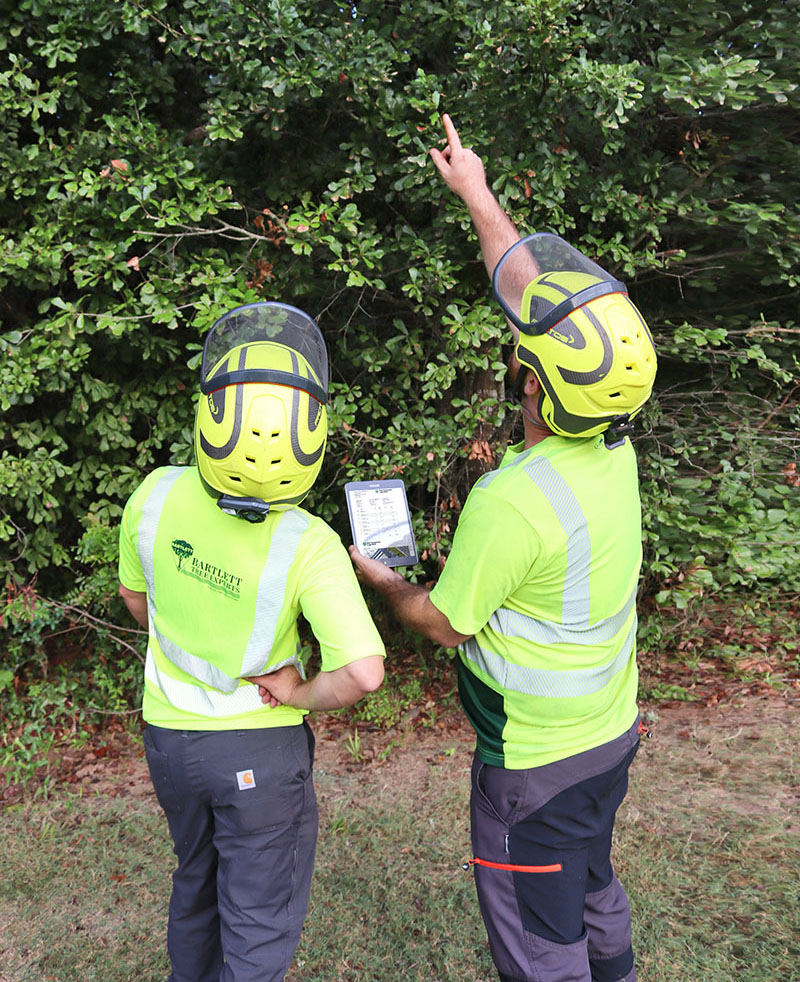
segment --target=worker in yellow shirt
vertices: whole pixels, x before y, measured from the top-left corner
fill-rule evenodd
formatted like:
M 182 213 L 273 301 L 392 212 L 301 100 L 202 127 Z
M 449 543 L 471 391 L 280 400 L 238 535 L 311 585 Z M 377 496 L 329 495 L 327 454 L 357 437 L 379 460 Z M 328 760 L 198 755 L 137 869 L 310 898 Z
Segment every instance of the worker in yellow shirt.
M 326 443 L 327 355 L 319 328 L 302 310 L 280 303 L 256 303 L 234 309 L 215 322 L 205 341 L 195 432 L 196 466 L 159 468 L 145 478 L 125 506 L 120 535 L 120 592 L 132 614 L 148 631 L 143 708 L 145 750 L 154 787 L 169 824 L 177 860 L 169 909 L 168 942 L 172 982 L 280 982 L 289 968 L 305 917 L 316 844 L 318 817 L 312 775 L 314 739 L 305 717 L 309 710 L 332 710 L 352 703 L 382 684 L 384 647 L 368 612 L 345 549 L 331 527 L 299 506 L 319 473 Z M 322 671 L 306 681 L 299 657 L 298 615 L 302 613 L 319 643 Z
M 444 117 L 448 147 L 430 151 L 443 180 L 468 206 L 496 294 L 516 340 L 512 387 L 523 414 L 524 440 L 506 451 L 499 468 L 481 477 L 467 497 L 442 575 L 431 592 L 350 548 L 360 578 L 382 593 L 402 623 L 444 646 L 460 648 L 457 663 L 460 701 L 478 736 L 472 774 L 471 822 L 477 892 L 500 982 L 635 982 L 628 901 L 609 860 L 615 813 L 626 792 L 628 768 L 638 747 L 636 640 L 636 596 L 641 557 L 641 524 L 636 459 L 629 437 L 631 421 L 650 395 L 657 365 L 652 337 L 622 283 L 554 234 L 535 234 L 522 240 L 488 188 L 481 158 L 462 145 L 450 118 Z

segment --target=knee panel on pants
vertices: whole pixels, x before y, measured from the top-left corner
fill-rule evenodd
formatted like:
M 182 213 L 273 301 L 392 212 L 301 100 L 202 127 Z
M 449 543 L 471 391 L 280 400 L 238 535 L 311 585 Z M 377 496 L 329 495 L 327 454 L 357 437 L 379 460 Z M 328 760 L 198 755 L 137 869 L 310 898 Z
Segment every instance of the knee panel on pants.
M 604 890 L 594 893 L 587 893 L 585 901 L 584 919 L 589 935 L 589 958 L 597 961 L 601 971 L 603 962 L 612 961 L 618 957 L 627 956 L 631 950 L 631 928 L 629 904 L 624 890 L 615 875 L 610 883 Z M 630 955 L 630 965 L 624 970 L 612 967 L 608 969 L 614 979 L 613 972 L 622 971 L 618 978 L 624 978 L 632 965 L 632 955 Z
M 635 978 L 634 969 L 634 963 L 632 946 L 622 953 L 610 958 L 590 958 L 589 960 L 592 982 L 631 982 Z

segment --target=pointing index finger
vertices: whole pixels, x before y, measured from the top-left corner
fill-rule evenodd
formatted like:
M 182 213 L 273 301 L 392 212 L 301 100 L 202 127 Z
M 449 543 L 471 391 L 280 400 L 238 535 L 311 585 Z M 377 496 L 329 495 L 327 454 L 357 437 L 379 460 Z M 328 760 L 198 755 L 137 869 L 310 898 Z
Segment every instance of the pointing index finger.
M 451 153 L 460 152 L 462 147 L 458 133 L 449 115 L 445 113 L 442 118 Z

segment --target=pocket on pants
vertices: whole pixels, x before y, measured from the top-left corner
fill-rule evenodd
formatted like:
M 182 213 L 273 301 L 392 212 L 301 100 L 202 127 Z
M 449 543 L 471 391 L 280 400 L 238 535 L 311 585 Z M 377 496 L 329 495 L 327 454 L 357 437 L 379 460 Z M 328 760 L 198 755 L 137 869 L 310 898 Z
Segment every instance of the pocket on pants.
M 156 749 L 147 728 L 145 728 L 143 735 L 144 748 L 152 783 L 159 803 L 166 813 L 183 813 L 183 800 L 177 792 L 171 771 L 169 755 Z
M 473 764 L 472 784 L 477 806 L 501 824 L 508 827 L 513 823 L 524 792 L 525 772 L 494 767 L 476 758 Z
M 264 730 L 248 734 L 239 747 L 222 761 L 215 763 L 213 803 L 215 810 L 224 809 L 226 826 L 230 832 L 245 834 L 297 823 L 303 811 L 305 796 L 305 784 L 310 778 L 305 732 L 302 726 L 291 727 L 295 732 L 281 734 L 280 744 L 273 740 L 273 735 Z M 302 741 L 302 754 L 298 754 L 295 744 Z M 304 760 L 304 764 L 297 763 L 300 755 Z
M 481 807 L 491 815 L 495 820 L 501 824 L 507 824 L 503 818 L 499 815 L 495 806 L 488 796 L 485 789 L 484 782 L 486 763 L 482 762 L 476 762 L 473 777 L 473 791 L 477 798 Z

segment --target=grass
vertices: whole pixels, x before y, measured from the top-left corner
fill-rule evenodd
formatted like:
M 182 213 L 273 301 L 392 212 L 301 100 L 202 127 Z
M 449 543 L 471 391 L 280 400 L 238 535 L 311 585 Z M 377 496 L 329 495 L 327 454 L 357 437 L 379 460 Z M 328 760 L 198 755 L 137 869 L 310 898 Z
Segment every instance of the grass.
M 494 978 L 475 898 L 472 878 L 460 866 L 471 855 L 466 800 L 470 751 L 465 740 L 438 739 L 425 734 L 422 753 L 399 745 L 386 765 L 369 770 L 349 769 L 323 773 L 318 780 L 322 819 L 327 830 L 322 834 L 308 918 L 319 930 L 305 931 L 290 982 L 333 980 L 360 982 L 367 980 L 447 980 L 451 982 Z
M 171 843 L 166 839 L 163 820 L 149 801 L 66 796 L 9 810 L 3 816 L 0 855 L 0 978 L 5 982 L 119 982 L 136 978 L 144 982 L 166 978 L 168 967 L 158 923 L 168 897 L 168 879 L 163 874 L 172 866 Z
M 687 725 L 676 731 L 665 756 L 646 747 L 637 767 L 634 790 L 619 823 L 620 871 L 630 895 L 637 936 L 637 955 L 640 977 L 645 982 L 676 982 L 680 979 L 700 979 L 715 982 L 755 982 L 800 980 L 800 816 L 797 797 L 799 770 L 796 740 L 797 710 L 786 711 L 777 699 L 758 704 L 760 714 L 753 718 L 751 709 L 714 728 L 715 715 L 686 715 Z
M 631 898 L 640 982 L 751 982 L 800 980 L 800 818 L 797 811 L 798 753 L 793 735 L 797 714 L 776 700 L 722 716 L 684 706 L 663 714 L 633 767 L 631 792 L 619 815 L 616 865 Z M 354 765 L 345 747 L 321 753 L 316 780 L 321 808 L 321 838 L 308 918 L 289 982 L 488 982 L 494 980 L 471 878 L 459 865 L 469 854 L 467 811 L 469 748 L 464 734 L 435 735 L 411 733 L 383 764 Z M 0 981 L 18 982 L 159 982 L 168 974 L 164 938 L 172 854 L 164 820 L 150 796 L 82 797 L 60 793 L 6 810 L 0 818 Z

